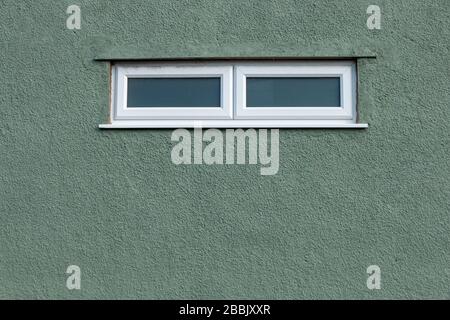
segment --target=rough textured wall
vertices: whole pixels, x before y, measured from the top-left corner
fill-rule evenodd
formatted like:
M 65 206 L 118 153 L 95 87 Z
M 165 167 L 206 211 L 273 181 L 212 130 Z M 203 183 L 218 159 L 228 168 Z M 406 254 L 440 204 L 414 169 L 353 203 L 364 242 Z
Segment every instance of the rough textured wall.
M 122 0 L 76 0 L 50 1 L 0 0 L 0 298 L 392 298 L 450 298 L 449 173 L 449 69 L 450 9 L 448 0 L 338 0 L 244 0 Z M 100 131 L 97 125 L 108 120 L 108 63 L 93 61 L 96 56 L 186 57 L 193 56 L 322 56 L 357 55 L 369 52 L 377 55 L 377 59 L 359 61 L 361 119 L 371 124 L 369 130 L 280 130 L 280 171 L 277 176 L 260 177 L 258 166 L 176 166 L 171 163 L 171 130 L 142 130 Z M 366 26 L 366 8 L 377 3 L 383 11 L 382 30 L 370 31 Z M 66 7 L 76 3 L 82 8 L 82 30 L 66 30 Z M 82 290 L 70 291 L 65 287 L 67 265 L 79 265 L 82 270 Z M 368 291 L 366 268 L 374 263 L 382 269 L 382 291 Z

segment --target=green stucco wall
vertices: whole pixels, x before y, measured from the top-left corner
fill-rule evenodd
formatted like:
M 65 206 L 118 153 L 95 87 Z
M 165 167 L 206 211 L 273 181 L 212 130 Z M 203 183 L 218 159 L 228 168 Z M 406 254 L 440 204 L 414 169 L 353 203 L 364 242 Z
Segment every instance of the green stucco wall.
M 0 0 L 0 298 L 149 298 L 219 298 L 292 299 L 309 298 L 450 298 L 449 171 L 449 78 L 450 8 L 448 0 L 270 0 L 122 0 L 76 0 L 50 1 Z M 172 130 L 100 130 L 97 125 L 108 122 L 109 64 L 94 58 L 243 57 L 278 56 L 312 57 L 373 55 L 378 58 L 359 60 L 359 97 L 361 121 L 371 124 L 368 130 L 280 130 L 280 172 L 274 176 L 260 176 L 258 166 L 175 166 L 170 159 Z M 82 267 L 82 288 L 78 292 L 66 289 L 66 267 L 73 264 Z M 75 3 L 82 9 L 82 29 L 74 31 L 66 29 L 66 8 Z M 368 265 L 380 265 L 382 273 L 382 290 L 369 291 L 366 285 Z M 373 3 L 382 8 L 382 30 L 368 30 L 366 8 Z

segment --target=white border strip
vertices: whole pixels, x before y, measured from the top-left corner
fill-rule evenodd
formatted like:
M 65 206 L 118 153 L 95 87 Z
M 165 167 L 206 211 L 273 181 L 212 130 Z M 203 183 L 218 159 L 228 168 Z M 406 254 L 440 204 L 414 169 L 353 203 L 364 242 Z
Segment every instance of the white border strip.
M 162 64 L 118 64 L 113 67 L 116 71 L 116 95 L 113 101 L 114 120 L 134 120 L 138 121 L 142 120 L 167 119 L 233 119 L 233 107 L 232 103 L 233 91 L 233 67 L 230 65 L 221 65 L 215 64 L 207 65 L 191 64 L 187 65 L 183 64 L 174 64 L 170 65 Z M 128 78 L 191 78 L 203 78 L 212 77 L 221 79 L 221 106 L 214 108 L 140 108 L 127 108 L 128 82 Z
M 356 102 L 353 98 L 353 93 L 356 89 L 355 83 L 352 82 L 356 69 L 354 62 L 343 61 L 341 62 L 318 62 L 312 63 L 298 62 L 289 64 L 283 63 L 247 63 L 235 65 L 235 78 L 236 84 L 235 93 L 236 97 L 235 104 L 235 114 L 234 119 L 266 119 L 307 120 L 352 120 L 356 114 Z M 341 107 L 281 107 L 247 107 L 246 86 L 248 77 L 256 78 L 265 77 L 289 78 L 292 77 L 317 77 L 322 78 L 327 77 L 340 78 L 341 94 Z
M 314 121 L 288 120 L 208 120 L 204 121 L 192 120 L 156 120 L 154 121 L 116 121 L 111 124 L 102 124 L 98 127 L 101 129 L 160 129 L 165 128 L 169 129 L 180 128 L 301 128 L 319 128 L 364 129 L 368 128 L 368 124 L 358 123 L 343 123 L 339 121 Z

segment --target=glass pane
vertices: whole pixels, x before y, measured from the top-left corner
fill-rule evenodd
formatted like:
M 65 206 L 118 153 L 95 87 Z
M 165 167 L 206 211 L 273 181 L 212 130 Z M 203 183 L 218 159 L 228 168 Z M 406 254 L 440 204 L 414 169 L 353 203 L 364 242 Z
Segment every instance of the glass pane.
M 341 107 L 340 86 L 340 77 L 324 77 L 320 78 L 314 77 L 282 77 L 284 78 L 268 77 L 249 77 L 247 80 L 247 107 Z
M 206 107 L 221 107 L 221 78 L 128 78 L 128 102 L 127 106 L 130 108 L 150 107 L 159 108 L 166 108 L 175 107 L 179 108 Z

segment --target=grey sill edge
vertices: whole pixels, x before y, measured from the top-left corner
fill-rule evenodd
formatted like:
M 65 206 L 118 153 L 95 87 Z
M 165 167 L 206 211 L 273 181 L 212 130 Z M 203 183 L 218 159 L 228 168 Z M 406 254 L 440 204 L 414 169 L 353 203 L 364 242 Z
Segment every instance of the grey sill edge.
M 154 62 L 163 61 L 174 62 L 179 61 L 183 61 L 187 62 L 192 61 L 259 61 L 271 61 L 316 60 L 347 60 L 370 59 L 377 59 L 376 55 L 368 54 L 370 55 L 356 55 L 334 56 L 252 56 L 244 57 L 240 56 L 232 57 L 233 56 L 225 57 L 219 56 L 203 57 L 199 56 L 187 57 L 149 57 L 141 56 L 143 57 L 133 56 L 99 56 L 94 58 L 94 61 L 156 61 Z

